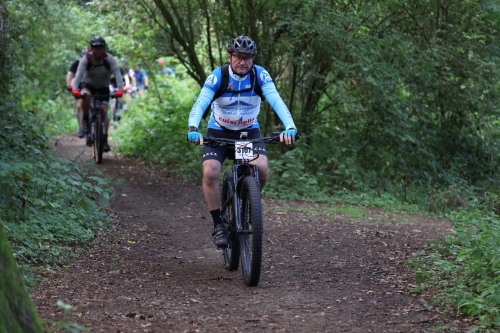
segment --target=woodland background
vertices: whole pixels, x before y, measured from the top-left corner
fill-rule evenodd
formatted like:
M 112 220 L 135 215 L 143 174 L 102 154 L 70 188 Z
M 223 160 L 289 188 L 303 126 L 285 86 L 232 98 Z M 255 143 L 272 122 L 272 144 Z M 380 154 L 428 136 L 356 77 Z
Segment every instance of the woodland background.
M 497 275 L 500 269 L 499 222 L 499 107 L 500 5 L 499 1 L 421 0 L 384 0 L 373 2 L 350 0 L 245 0 L 182 0 L 97 1 L 5 0 L 0 2 L 2 17 L 0 24 L 0 129 L 0 220 L 4 221 L 10 243 L 29 287 L 37 282 L 37 271 L 59 269 L 69 244 L 79 244 L 106 230 L 108 219 L 103 208 L 112 196 L 112 185 L 94 168 L 52 156 L 46 144 L 56 135 L 77 130 L 72 98 L 65 89 L 65 74 L 94 35 L 105 37 L 110 53 L 148 71 L 151 84 L 144 97 L 129 100 L 129 108 L 111 135 L 119 153 L 173 169 L 179 176 L 199 181 L 201 173 L 199 149 L 185 142 L 188 114 L 210 70 L 224 63 L 227 41 L 238 35 L 248 35 L 259 45 L 256 63 L 268 69 L 292 114 L 302 138 L 293 148 L 274 146 L 270 153 L 272 178 L 263 195 L 285 199 L 336 202 L 447 216 L 454 226 L 454 232 L 410 263 L 422 288 L 437 287 L 436 302 L 454 305 L 459 313 L 476 317 L 486 329 L 500 325 L 500 287 Z M 283 129 L 273 111 L 264 101 L 259 120 L 264 134 Z M 156 61 L 161 58 L 176 72 L 175 77 L 159 76 Z

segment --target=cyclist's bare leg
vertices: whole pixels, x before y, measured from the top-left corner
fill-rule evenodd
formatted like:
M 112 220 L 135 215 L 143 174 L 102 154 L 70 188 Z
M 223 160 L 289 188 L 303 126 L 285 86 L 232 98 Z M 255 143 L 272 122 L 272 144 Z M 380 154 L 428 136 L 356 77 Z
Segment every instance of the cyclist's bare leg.
M 259 175 L 260 189 L 262 190 L 265 186 L 269 178 L 269 172 L 268 161 L 267 156 L 263 155 L 259 155 L 257 159 L 252 161 L 251 163 L 259 166 Z
M 81 106 L 83 115 L 87 115 L 89 113 L 90 107 L 90 98 L 82 98 L 81 101 Z M 84 94 L 89 96 L 91 95 L 90 91 L 86 90 L 82 90 L 82 95 L 84 95 Z
M 77 99 L 75 103 L 76 105 L 76 114 L 78 122 L 79 127 L 81 128 L 82 126 L 83 113 L 82 106 L 82 99 Z
M 219 161 L 215 160 L 207 160 L 202 163 L 203 169 L 203 184 L 202 184 L 204 196 L 209 210 L 212 211 L 220 208 L 221 205 L 220 198 L 219 179 L 221 171 L 221 165 Z
M 79 128 L 82 128 L 82 120 L 83 116 L 82 105 L 82 99 L 76 99 L 75 102 L 75 110 Z M 73 77 L 70 82 L 71 86 L 73 85 L 74 79 Z

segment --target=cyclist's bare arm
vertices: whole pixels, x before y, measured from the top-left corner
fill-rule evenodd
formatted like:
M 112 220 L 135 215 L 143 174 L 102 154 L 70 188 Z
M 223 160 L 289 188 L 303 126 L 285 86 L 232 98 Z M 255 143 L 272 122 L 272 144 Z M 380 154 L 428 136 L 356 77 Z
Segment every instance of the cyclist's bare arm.
M 125 85 L 126 86 L 130 87 L 130 79 L 128 74 L 127 73 L 124 75 Z
M 72 85 L 72 80 L 74 77 L 74 73 L 70 71 L 69 70 L 66 76 L 66 84 L 67 86 Z

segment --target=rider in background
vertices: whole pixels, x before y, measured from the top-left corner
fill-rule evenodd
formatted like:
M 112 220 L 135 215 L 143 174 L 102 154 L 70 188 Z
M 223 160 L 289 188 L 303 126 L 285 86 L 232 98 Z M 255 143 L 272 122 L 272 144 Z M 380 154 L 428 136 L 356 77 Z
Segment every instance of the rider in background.
M 163 86 L 168 86 L 168 82 L 167 78 L 168 76 L 175 77 L 175 74 L 172 68 L 165 66 L 166 63 L 164 59 L 160 59 L 158 60 L 157 60 L 159 79 L 162 87 Z
M 141 69 L 139 64 L 137 64 L 129 71 L 129 75 L 131 76 L 133 85 L 137 90 L 141 97 L 145 89 L 148 89 L 149 84 L 149 80 L 146 72 L 142 67 Z
M 90 50 L 81 59 L 74 80 L 72 90 L 73 96 L 78 97 L 85 95 L 101 95 L 109 97 L 99 97 L 100 107 L 104 110 L 105 129 L 103 149 L 105 153 L 111 150 L 107 141 L 109 125 L 109 119 L 107 115 L 109 100 L 110 90 L 109 90 L 111 75 L 115 76 L 118 90 L 115 91 L 114 97 L 123 97 L 123 81 L 118 64 L 113 56 L 105 51 L 106 41 L 101 37 L 93 37 L 90 42 Z M 90 105 L 90 98 L 86 98 L 82 100 L 83 117 L 84 123 L 88 120 Z
M 72 86 L 74 79 L 80 60 L 86 53 L 87 49 L 81 50 L 80 58 L 72 63 L 68 72 L 66 76 L 66 87 L 69 92 L 72 92 Z M 86 130 L 83 128 L 82 121 L 83 114 L 81 105 L 82 101 L 81 97 L 75 97 L 75 112 L 77 119 L 79 128 L 78 131 L 78 138 L 84 138 Z
M 122 76 L 124 85 L 123 90 L 127 96 L 130 96 L 128 91 L 130 90 L 130 80 L 128 72 L 129 72 L 126 66 L 126 60 L 122 57 L 119 61 L 119 66 L 120 72 Z M 121 108 L 125 109 L 126 107 L 125 103 L 122 98 L 117 98 L 117 101 L 112 102 L 112 108 L 113 118 L 115 118 L 115 113 L 118 119 L 113 119 L 114 120 L 119 120 L 119 116 L 120 110 L 114 110 L 119 105 L 123 106 Z M 117 84 L 115 76 L 113 75 L 110 82 L 110 90 L 114 92 L 117 88 Z
M 253 85 L 250 80 L 250 71 L 255 70 L 255 78 L 262 90 L 263 95 L 272 107 L 282 122 L 286 130 L 281 133 L 280 138 L 281 142 L 288 144 L 294 143 L 297 130 L 288 108 L 280 96 L 270 75 L 263 67 L 254 64 L 254 59 L 257 52 L 257 47 L 254 41 L 245 36 L 240 36 L 231 40 L 227 49 L 227 57 L 229 64 L 229 85 L 232 91 L 225 91 L 219 99 L 214 100 L 211 106 L 211 113 L 206 134 L 207 137 L 239 139 L 242 131 L 248 132 L 248 139 L 260 138 L 261 134 L 257 118 L 260 111 L 261 97 L 252 89 L 247 89 L 243 92 L 235 93 Z M 228 243 L 226 231 L 220 215 L 221 201 L 220 197 L 219 182 L 222 164 L 228 154 L 226 146 L 211 147 L 204 144 L 202 154 L 203 180 L 202 184 L 204 196 L 213 220 L 214 228 L 212 233 L 213 241 L 217 247 L 225 247 Z M 211 104 L 213 98 L 220 87 L 222 78 L 222 71 L 220 67 L 213 71 L 206 80 L 196 101 L 191 110 L 188 121 L 188 132 L 187 137 L 190 142 L 203 144 L 203 135 L 197 130 L 205 109 Z M 264 144 L 255 143 L 253 147 L 259 157 L 251 162 L 259 166 L 259 177 L 261 189 L 265 186 L 269 176 L 268 162 Z
M 120 72 L 123 79 L 123 84 L 124 84 L 123 88 L 124 92 L 126 92 L 130 89 L 131 85 L 129 74 L 129 71 L 126 66 L 126 60 L 122 57 L 119 61 L 120 65 L 119 66 Z M 111 78 L 111 85 L 115 90 L 117 87 L 116 76 L 115 78 L 114 74 Z
M 157 62 L 159 70 L 159 74 L 165 75 L 169 75 L 173 77 L 175 77 L 175 73 L 171 67 L 166 67 L 165 64 L 166 63 L 164 59 L 159 59 Z

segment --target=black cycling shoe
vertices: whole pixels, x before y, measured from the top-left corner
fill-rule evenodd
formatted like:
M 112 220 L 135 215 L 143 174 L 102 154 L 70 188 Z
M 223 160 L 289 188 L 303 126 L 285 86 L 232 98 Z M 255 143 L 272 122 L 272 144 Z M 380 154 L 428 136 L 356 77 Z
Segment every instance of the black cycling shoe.
M 105 139 L 103 143 L 103 152 L 108 152 L 110 151 L 110 147 L 107 141 L 107 139 Z
M 81 126 L 78 131 L 78 136 L 79 138 L 83 138 L 85 137 L 85 133 L 83 128 Z
M 84 134 L 88 133 L 89 118 L 88 113 L 87 115 L 83 115 L 82 122 L 82 127 L 81 127 Z
M 87 134 L 86 139 L 86 144 L 87 146 L 92 147 L 93 145 L 93 141 L 90 136 L 91 135 Z
M 216 225 L 218 226 L 213 229 L 212 235 L 214 243 L 217 247 L 227 247 L 228 245 L 228 239 L 226 234 L 226 230 L 224 226 L 225 225 Z

